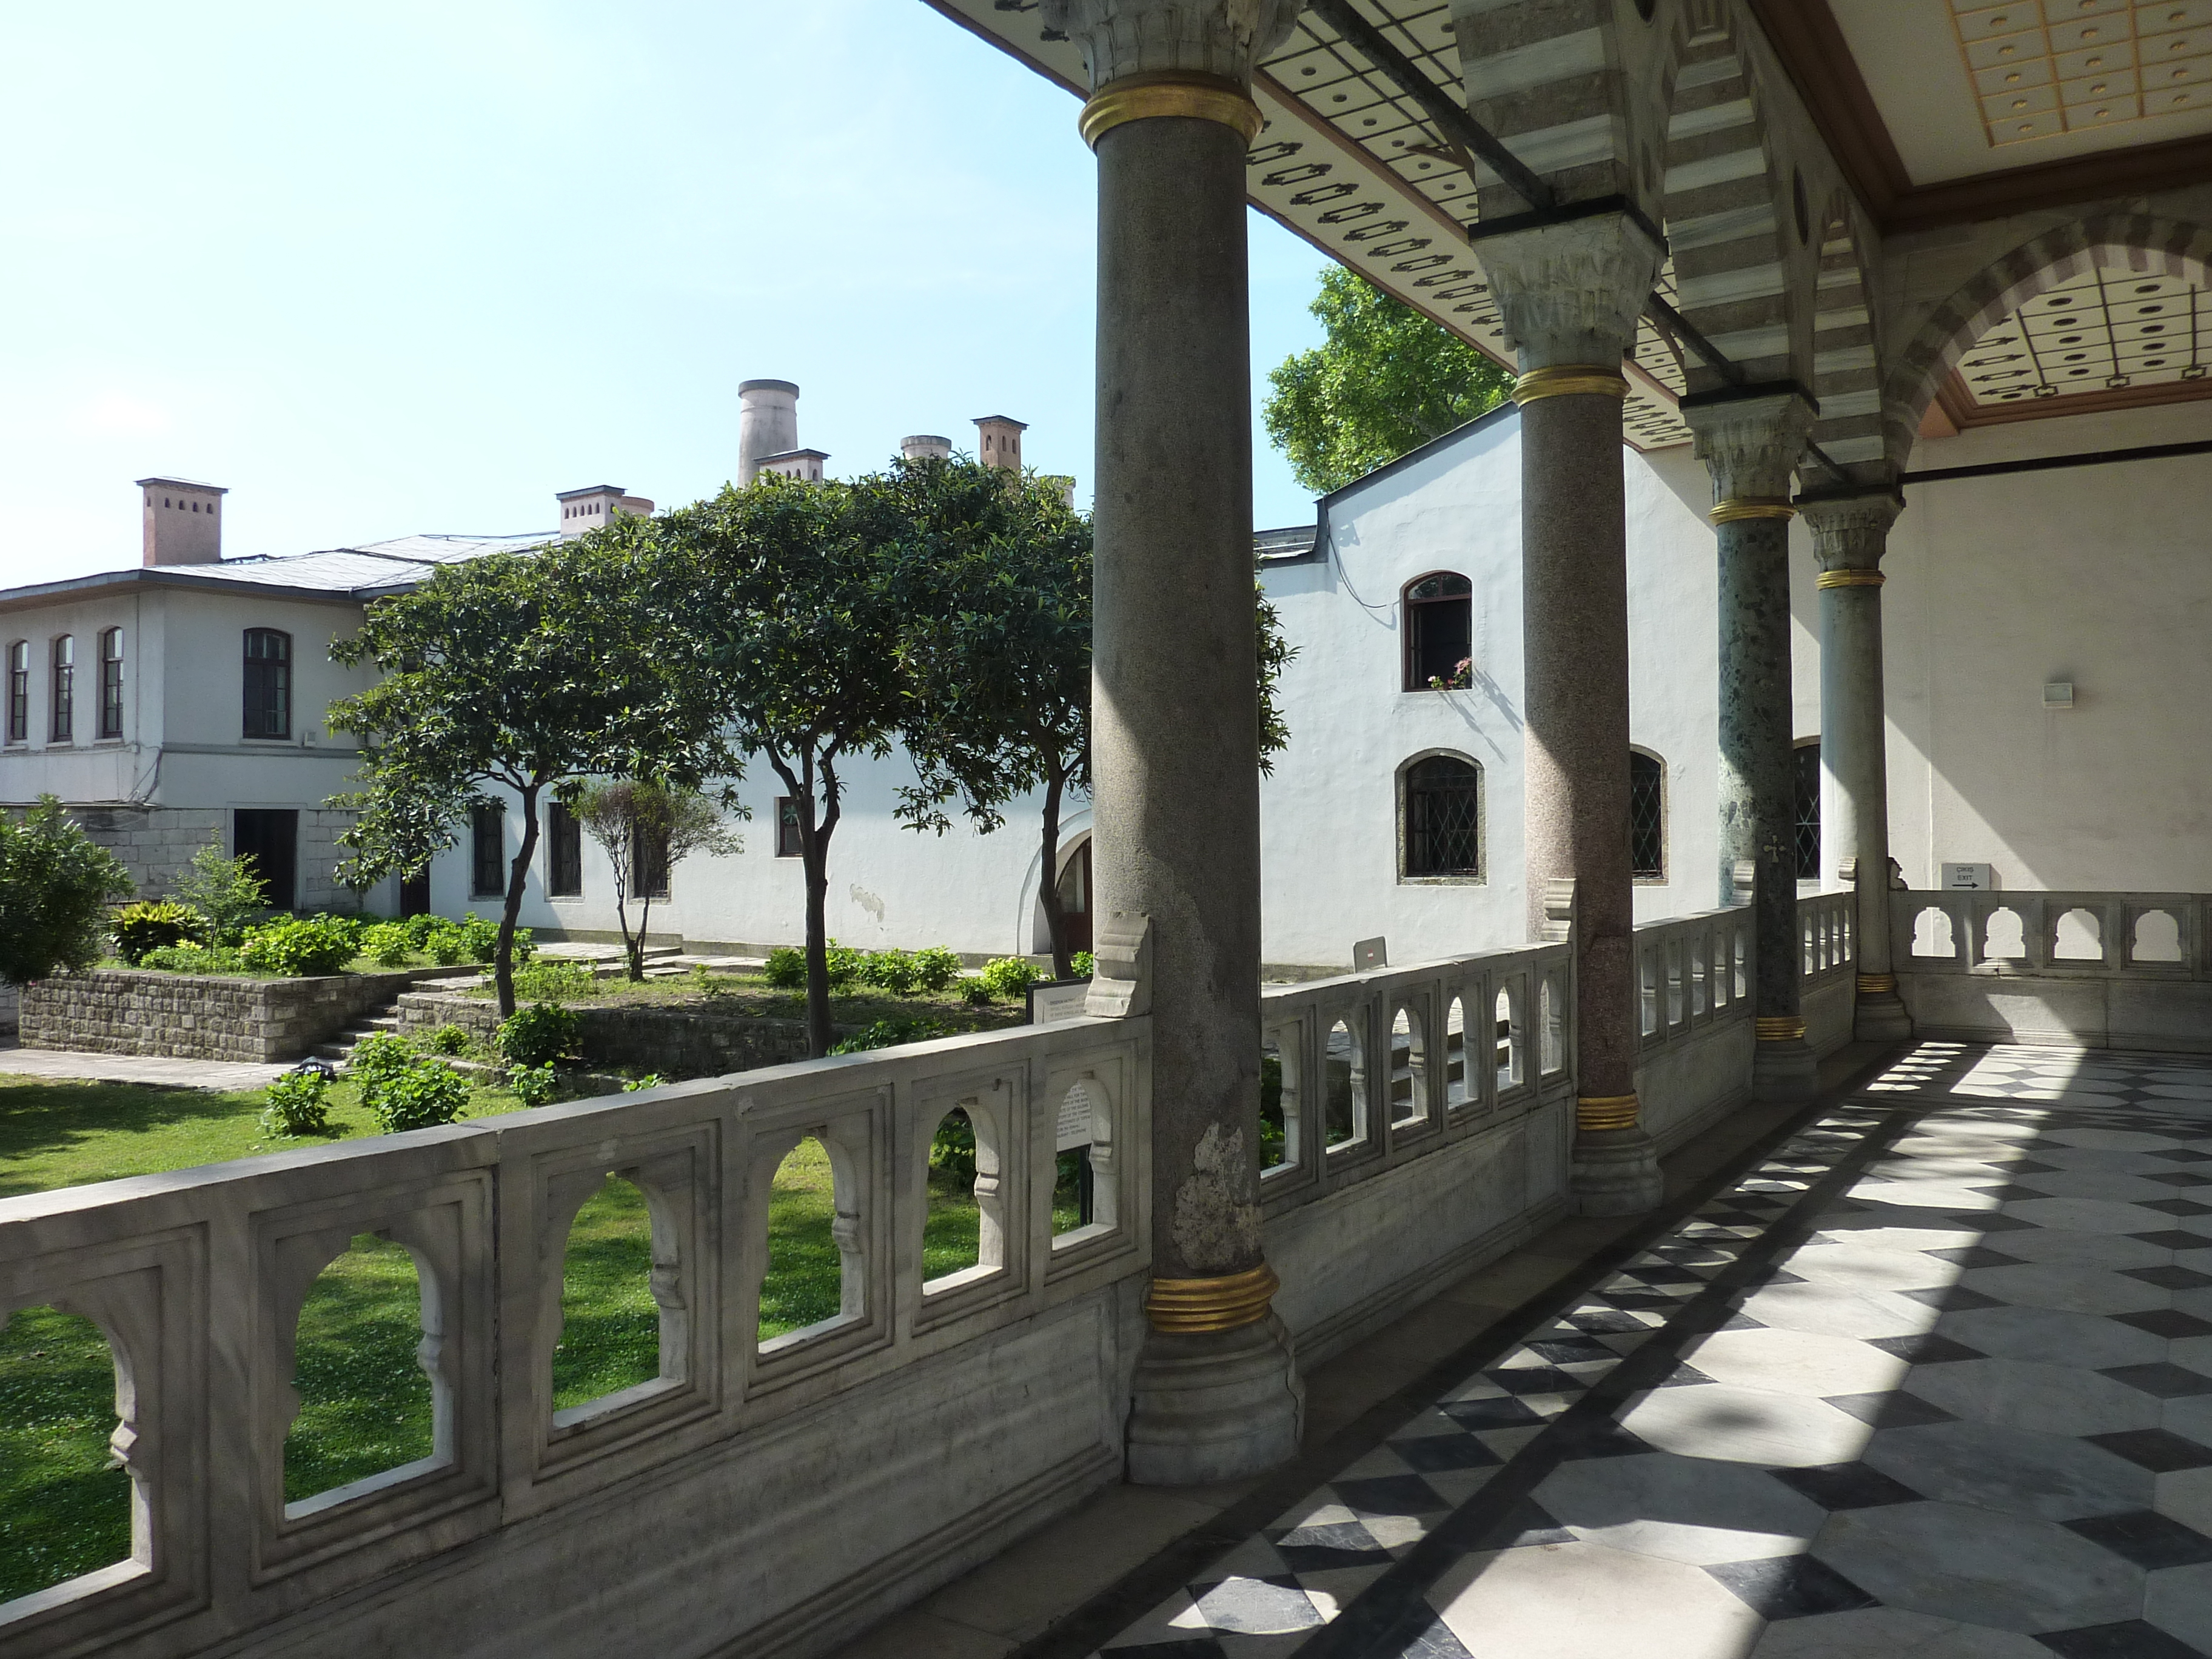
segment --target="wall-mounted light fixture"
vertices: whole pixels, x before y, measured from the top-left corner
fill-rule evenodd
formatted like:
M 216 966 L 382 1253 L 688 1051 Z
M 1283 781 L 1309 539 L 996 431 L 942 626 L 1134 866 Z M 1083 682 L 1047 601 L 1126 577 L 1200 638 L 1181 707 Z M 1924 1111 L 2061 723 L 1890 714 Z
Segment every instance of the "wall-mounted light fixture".
M 2075 686 L 2071 681 L 2053 681 L 2044 684 L 2043 691 L 2043 706 L 2046 711 L 2070 709 L 2075 706 Z

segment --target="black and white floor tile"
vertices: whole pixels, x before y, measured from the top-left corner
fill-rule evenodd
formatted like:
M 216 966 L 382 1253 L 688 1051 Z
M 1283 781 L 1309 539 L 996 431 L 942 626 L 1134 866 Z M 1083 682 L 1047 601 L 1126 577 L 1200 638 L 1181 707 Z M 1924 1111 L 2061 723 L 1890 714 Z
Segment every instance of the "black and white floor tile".
M 2212 1060 L 1925 1043 L 1568 1305 L 1510 1352 L 1458 1383 L 1103 1647 L 1103 1659 L 2178 1659 L 2212 1655 Z

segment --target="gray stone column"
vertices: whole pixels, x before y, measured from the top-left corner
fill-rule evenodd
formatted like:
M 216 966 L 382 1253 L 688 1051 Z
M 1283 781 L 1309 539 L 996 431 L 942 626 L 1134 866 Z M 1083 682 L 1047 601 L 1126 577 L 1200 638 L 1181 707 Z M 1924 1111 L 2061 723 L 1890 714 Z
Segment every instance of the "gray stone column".
M 1653 1142 L 1642 1126 L 1634 1080 L 1640 1041 L 1632 934 L 1625 505 L 1621 412 L 1627 386 L 1620 368 L 1661 261 L 1660 246 L 1636 220 L 1607 212 L 1480 237 L 1477 247 L 1523 371 L 1513 393 L 1522 409 L 1524 702 L 1525 869 L 1531 937 L 1541 937 L 1546 884 L 1566 877 L 1576 882 L 1577 1114 L 1571 1190 L 1584 1214 L 1628 1214 L 1654 1206 L 1664 1191 Z
M 1895 1042 L 1911 1036 L 1912 1024 L 1896 988 L 1890 922 L 1885 714 L 1880 565 L 1889 527 L 1904 505 L 1893 494 L 1800 500 L 1814 540 L 1821 621 L 1822 756 L 1825 788 L 1822 844 L 1824 866 L 1837 873 L 1855 860 L 1857 904 L 1856 1036 L 1862 1041 Z
M 1241 1478 L 1296 1453 L 1304 1406 L 1287 1331 L 1269 1305 L 1277 1282 L 1262 1254 L 1259 1201 L 1260 894 L 1245 155 L 1261 118 L 1249 94 L 1251 62 L 1289 32 L 1296 0 L 1047 0 L 1042 20 L 1082 43 L 1094 88 L 1080 124 L 1097 157 L 1099 187 L 1093 765 L 1095 884 L 1109 930 L 1150 918 L 1152 1278 L 1127 1429 L 1128 1476 L 1138 1482 L 1183 1485 Z
M 1800 1005 L 1801 949 L 1797 915 L 1791 620 L 1789 563 L 1790 478 L 1816 411 L 1802 392 L 1787 386 L 1730 391 L 1684 400 L 1683 413 L 1711 476 L 1718 556 L 1718 779 L 1720 892 L 1723 904 L 1749 899 L 1753 907 L 1755 1047 L 1752 1082 L 1754 1098 L 1771 1102 L 1808 1098 L 1817 1089 L 1817 1072 Z M 1757 870 L 1751 895 L 1734 891 L 1733 872 L 1744 860 Z

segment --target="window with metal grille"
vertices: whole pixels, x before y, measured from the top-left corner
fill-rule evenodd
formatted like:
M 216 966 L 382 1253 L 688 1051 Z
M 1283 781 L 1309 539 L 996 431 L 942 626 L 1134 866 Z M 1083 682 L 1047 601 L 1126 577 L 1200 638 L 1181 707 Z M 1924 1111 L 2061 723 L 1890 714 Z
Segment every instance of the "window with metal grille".
M 1464 758 L 1433 755 L 1411 764 L 1403 774 L 1403 872 L 1406 878 L 1479 878 L 1481 874 L 1481 775 L 1479 767 Z
M 1632 877 L 1638 879 L 1664 881 L 1666 874 L 1665 863 L 1666 839 L 1663 762 L 1643 750 L 1632 750 L 1630 756 L 1629 805 Z
M 1432 680 L 1449 685 L 1459 683 L 1471 659 L 1471 584 L 1466 576 L 1443 571 L 1419 577 L 1402 591 L 1405 631 L 1405 690 L 1431 690 Z
M 798 804 L 796 798 L 782 797 L 777 799 L 775 805 L 776 838 L 775 856 L 781 858 L 803 856 Z
M 17 743 L 27 741 L 29 722 L 30 641 L 18 640 L 9 646 L 7 665 L 6 742 Z
M 65 635 L 54 639 L 52 648 L 52 702 L 50 734 L 52 741 L 59 744 L 73 741 L 74 662 L 74 637 Z
M 1818 738 L 1800 743 L 1794 752 L 1795 768 L 1796 878 L 1801 880 L 1819 878 L 1820 874 L 1820 805 L 1821 787 L 1820 746 Z
M 104 629 L 99 636 L 100 652 L 100 695 L 99 735 L 103 739 L 120 738 L 123 735 L 124 720 L 123 677 L 124 632 L 120 627 Z
M 503 896 L 506 882 L 503 852 L 503 808 L 496 804 L 476 806 L 471 812 L 471 895 L 473 899 Z
M 289 674 L 290 635 L 280 630 L 257 628 L 245 630 L 243 675 L 243 736 L 249 739 L 289 739 L 290 734 L 291 686 Z
M 632 832 L 631 896 L 665 899 L 670 896 L 668 846 L 665 834 L 639 825 Z
M 581 830 L 579 820 L 567 805 L 556 800 L 548 807 L 546 836 L 549 845 L 549 896 L 557 897 L 580 897 L 583 892 L 581 863 Z

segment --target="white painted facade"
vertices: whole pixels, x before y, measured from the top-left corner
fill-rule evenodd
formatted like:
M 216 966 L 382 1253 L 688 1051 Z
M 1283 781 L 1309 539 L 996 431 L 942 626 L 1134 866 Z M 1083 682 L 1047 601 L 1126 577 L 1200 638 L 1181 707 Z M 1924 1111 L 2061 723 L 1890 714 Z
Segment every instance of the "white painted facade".
M 2188 458 L 1914 485 L 1891 538 L 1885 592 L 1893 849 L 1914 886 L 1936 886 L 1944 861 L 1990 863 L 2005 888 L 2212 890 L 2212 770 L 2199 763 L 2212 721 L 2212 594 L 2204 461 Z M 1518 415 L 1508 407 L 1418 451 L 1320 502 L 1323 536 L 1309 552 L 1263 545 L 1261 577 L 1298 651 L 1280 688 L 1292 741 L 1261 787 L 1265 961 L 1282 967 L 1344 965 L 1355 939 L 1383 935 L 1398 962 L 1513 945 L 1522 940 Z M 454 556 L 536 538 L 416 539 L 377 550 L 117 575 L 0 594 L 0 641 L 28 640 L 33 665 L 29 740 L 0 748 L 0 801 L 21 804 L 49 789 L 76 806 L 157 892 L 198 844 L 226 838 L 239 808 L 300 809 L 301 905 L 349 902 L 330 877 L 341 819 L 322 804 L 349 786 L 351 749 L 322 730 L 322 708 L 362 683 L 323 654 L 405 557 Z M 1639 920 L 1692 913 L 1717 902 L 1716 564 L 1704 465 L 1679 448 L 1622 457 L 1627 499 L 1632 741 L 1666 766 L 1665 874 L 1637 888 Z M 842 942 L 868 947 L 941 944 L 977 957 L 1043 949 L 1036 802 L 1017 803 L 997 833 L 916 834 L 893 817 L 907 760 L 852 761 L 830 863 L 830 929 Z M 750 812 L 740 854 L 680 864 L 652 930 L 696 943 L 758 946 L 798 940 L 804 915 L 799 860 L 776 856 L 775 772 L 757 759 L 738 791 Z M 1401 879 L 1398 775 L 1408 761 L 1438 751 L 1472 760 L 1483 773 L 1481 878 Z M 1922 445 L 1915 463 L 1932 467 L 2202 437 L 2209 405 L 1993 428 Z M 1470 580 L 1474 684 L 1465 691 L 1401 690 L 1401 592 L 1408 582 L 1444 570 Z M 279 627 L 295 641 L 294 734 L 287 743 L 241 738 L 240 639 L 246 627 Z M 609 935 L 616 925 L 608 864 L 586 838 L 581 897 L 550 897 L 543 850 L 521 920 L 550 933 Z M 1819 615 L 1808 535 L 1793 526 L 1796 736 L 1819 735 Z M 106 626 L 126 630 L 125 732 L 119 741 L 87 741 L 97 694 L 92 643 Z M 46 642 L 64 631 L 79 639 L 78 742 L 45 742 Z M 433 868 L 429 902 L 438 913 L 496 912 L 496 896 L 471 895 L 469 828 Z M 1064 815 L 1063 856 L 1072 857 L 1091 830 L 1087 803 L 1073 799 Z M 2077 686 L 2074 708 L 2046 713 L 2040 688 L 2052 679 Z M 396 908 L 395 884 L 366 896 L 373 909 Z M 313 579 L 343 586 L 317 593 L 283 585 Z

